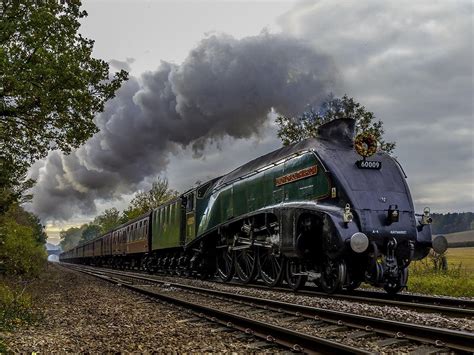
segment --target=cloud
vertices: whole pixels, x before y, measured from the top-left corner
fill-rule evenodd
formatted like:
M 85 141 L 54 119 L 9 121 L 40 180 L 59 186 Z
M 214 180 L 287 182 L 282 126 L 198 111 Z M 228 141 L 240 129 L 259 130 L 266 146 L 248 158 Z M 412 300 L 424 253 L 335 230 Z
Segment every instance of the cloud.
M 310 42 L 314 48 L 322 48 L 334 58 L 344 81 L 344 92 L 354 97 L 372 111 L 384 122 L 388 138 L 398 142 L 396 153 L 407 173 L 416 204 L 420 208 L 427 204 L 437 211 L 474 210 L 473 91 L 473 7 L 470 1 L 382 1 L 371 0 L 359 2 L 319 0 L 300 3 L 279 18 L 279 22 L 285 33 Z
M 131 66 L 129 66 L 135 62 L 135 60 L 136 59 L 128 57 L 125 61 L 115 60 L 117 59 L 112 59 L 109 61 L 109 65 L 114 69 L 118 70 L 122 70 L 122 69 L 128 72 L 132 71 L 131 70 Z
M 44 162 L 35 166 L 31 175 L 37 178 L 31 209 L 45 220 L 63 220 L 79 214 L 91 215 L 96 212 L 97 203 L 118 198 L 137 189 L 145 182 L 147 177 L 154 176 L 164 171 L 168 165 L 171 154 L 177 154 L 184 149 L 192 150 L 194 157 L 200 156 L 210 143 L 217 145 L 226 139 L 257 139 L 266 125 L 267 117 L 272 108 L 283 114 L 292 115 L 303 111 L 307 104 L 319 103 L 338 86 L 337 70 L 331 58 L 320 51 L 309 47 L 305 41 L 286 36 L 264 33 L 239 40 L 227 35 L 213 35 L 204 39 L 189 54 L 180 66 L 162 61 L 157 70 L 145 73 L 139 78 L 131 77 L 118 92 L 116 98 L 108 103 L 104 112 L 95 119 L 100 131 L 82 147 L 67 156 L 53 151 Z M 194 173 L 183 167 L 183 171 L 191 180 Z M 114 61 L 113 66 L 125 64 Z

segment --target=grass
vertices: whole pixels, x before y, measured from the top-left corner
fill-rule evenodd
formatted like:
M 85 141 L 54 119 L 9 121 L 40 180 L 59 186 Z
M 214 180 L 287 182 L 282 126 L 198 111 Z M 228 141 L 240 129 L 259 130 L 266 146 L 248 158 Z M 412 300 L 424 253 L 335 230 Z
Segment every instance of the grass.
M 448 250 L 446 254 L 448 265 L 448 270 L 435 270 L 433 266 L 433 259 L 429 257 L 421 261 L 413 262 L 410 266 L 409 272 L 408 291 L 429 294 L 453 296 L 474 297 L 474 248 L 453 248 Z
M 474 247 L 466 248 L 449 248 L 446 254 L 448 261 L 448 268 L 453 268 L 460 267 L 471 274 L 472 277 L 474 277 Z
M 12 331 L 23 325 L 29 324 L 35 321 L 36 317 L 32 310 L 32 301 L 30 296 L 24 292 L 24 288 L 8 284 L 2 280 L 0 280 L 0 332 L 7 331 Z M 0 354 L 7 353 L 7 348 L 0 335 Z
M 37 318 L 32 309 L 32 300 L 30 295 L 26 293 L 24 288 L 12 285 L 0 281 L 0 331 L 10 331 L 27 324 L 34 322 Z M 0 351 L 1 349 L 1 340 L 0 342 Z

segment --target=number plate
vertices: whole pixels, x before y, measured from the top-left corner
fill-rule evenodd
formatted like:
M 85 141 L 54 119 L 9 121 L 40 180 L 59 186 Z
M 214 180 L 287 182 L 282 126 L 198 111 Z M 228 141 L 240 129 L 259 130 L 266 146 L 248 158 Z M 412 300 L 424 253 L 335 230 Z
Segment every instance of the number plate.
M 382 166 L 382 162 L 378 161 L 360 160 L 356 162 L 357 167 L 361 169 L 365 169 L 380 170 Z

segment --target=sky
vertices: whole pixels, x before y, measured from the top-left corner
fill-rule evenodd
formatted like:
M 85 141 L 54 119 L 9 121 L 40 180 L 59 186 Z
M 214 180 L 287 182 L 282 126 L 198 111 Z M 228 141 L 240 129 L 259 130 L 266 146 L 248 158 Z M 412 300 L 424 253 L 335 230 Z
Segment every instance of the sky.
M 57 243 L 58 230 L 89 221 L 104 209 L 114 206 L 120 210 L 126 207 L 135 192 L 149 187 L 153 177 L 166 175 L 172 188 L 182 191 L 200 181 L 223 174 L 252 159 L 280 147 L 274 120 L 276 114 L 298 115 L 309 105 L 318 105 L 331 93 L 339 97 L 346 93 L 364 105 L 384 122 L 387 141 L 397 141 L 395 154 L 405 170 L 417 210 L 429 205 L 434 212 L 474 211 L 473 26 L 472 1 L 285 1 L 133 1 L 89 0 L 82 3 L 89 15 L 83 22 L 80 31 L 84 36 L 95 40 L 94 56 L 109 61 L 112 71 L 124 68 L 130 71 L 130 79 L 95 120 L 101 131 L 68 157 L 55 152 L 33 166 L 30 173 L 37 181 L 30 209 L 39 215 L 46 224 L 50 242 Z

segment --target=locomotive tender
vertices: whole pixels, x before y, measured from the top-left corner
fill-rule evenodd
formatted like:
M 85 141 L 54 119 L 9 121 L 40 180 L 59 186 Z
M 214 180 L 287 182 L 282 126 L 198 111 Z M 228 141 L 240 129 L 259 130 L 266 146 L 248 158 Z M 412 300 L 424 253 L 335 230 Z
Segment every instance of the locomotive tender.
M 395 159 L 383 152 L 376 152 L 370 162 L 365 154 L 362 161 L 354 148 L 354 133 L 355 121 L 351 119 L 339 119 L 320 126 L 318 137 L 287 146 L 258 158 L 225 175 L 202 184 L 184 193 L 175 199 L 86 243 L 61 254 L 60 261 L 126 268 L 138 268 L 153 272 L 167 272 L 207 277 L 216 274 L 225 282 L 237 277 L 241 282 L 249 283 L 259 278 L 269 286 L 277 286 L 284 280 L 292 289 L 299 289 L 310 279 L 329 294 L 342 288 L 355 289 L 364 281 L 394 294 L 406 286 L 410 261 L 425 258 L 431 247 L 437 252 L 444 252 L 447 247 L 445 237 L 432 239 L 428 207 L 421 215 L 415 214 L 413 202 L 401 167 Z M 355 143 L 366 145 L 372 142 L 360 140 Z

